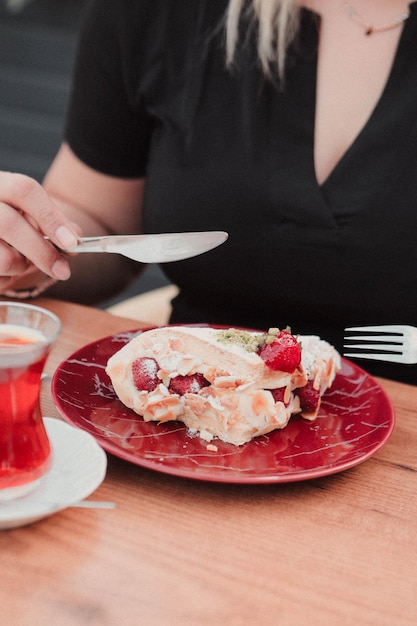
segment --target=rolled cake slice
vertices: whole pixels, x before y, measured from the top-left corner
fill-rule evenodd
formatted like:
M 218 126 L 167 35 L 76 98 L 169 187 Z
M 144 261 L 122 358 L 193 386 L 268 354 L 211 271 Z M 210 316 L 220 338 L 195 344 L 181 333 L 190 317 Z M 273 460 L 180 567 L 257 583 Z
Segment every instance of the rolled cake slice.
M 327 365 L 315 367 L 311 360 L 311 349 L 306 361 L 311 382 L 302 363 L 300 346 L 296 338 L 287 331 L 276 331 L 265 333 L 250 332 L 238 329 L 221 329 L 201 327 L 172 326 L 153 329 L 137 336 L 110 358 L 106 369 L 116 393 L 122 402 L 148 421 L 163 422 L 177 420 L 184 422 L 191 431 L 208 441 L 216 437 L 235 445 L 240 445 L 258 436 L 286 426 L 292 414 L 302 411 L 301 396 L 296 392 L 310 383 L 312 390 L 306 418 L 312 419 L 311 403 L 318 384 L 321 394 L 324 390 L 326 375 L 329 380 L 337 368 L 336 358 L 332 351 L 322 359 Z M 327 364 L 328 357 L 335 359 L 332 366 Z

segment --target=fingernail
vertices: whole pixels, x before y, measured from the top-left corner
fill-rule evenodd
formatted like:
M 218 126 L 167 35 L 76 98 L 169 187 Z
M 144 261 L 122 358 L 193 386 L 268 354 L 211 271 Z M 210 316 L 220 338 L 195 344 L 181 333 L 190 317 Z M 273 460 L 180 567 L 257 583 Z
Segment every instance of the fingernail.
M 70 276 L 71 272 L 67 262 L 62 259 L 58 259 L 52 266 L 52 271 L 53 277 L 59 280 L 67 280 Z
M 77 238 L 66 226 L 61 226 L 56 230 L 55 234 L 59 242 L 60 247 L 63 249 L 71 249 L 77 245 Z

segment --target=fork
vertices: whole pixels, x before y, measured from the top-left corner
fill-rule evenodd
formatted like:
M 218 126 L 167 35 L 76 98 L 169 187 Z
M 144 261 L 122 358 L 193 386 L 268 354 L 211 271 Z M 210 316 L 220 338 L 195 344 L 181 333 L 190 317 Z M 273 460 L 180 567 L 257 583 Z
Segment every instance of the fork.
M 349 357 L 370 359 L 407 364 L 417 364 L 417 328 L 409 325 L 378 325 L 376 326 L 348 327 L 344 330 L 349 335 L 345 335 L 344 342 L 344 347 L 350 352 L 344 352 L 344 356 Z M 362 350 L 366 350 L 368 352 L 356 351 L 357 349 Z M 348 343 L 357 341 L 361 343 Z

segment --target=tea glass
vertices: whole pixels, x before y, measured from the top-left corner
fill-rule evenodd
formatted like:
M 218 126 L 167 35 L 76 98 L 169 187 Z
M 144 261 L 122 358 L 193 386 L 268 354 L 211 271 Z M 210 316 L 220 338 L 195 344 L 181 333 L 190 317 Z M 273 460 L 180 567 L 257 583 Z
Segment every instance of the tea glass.
M 41 379 L 45 363 L 51 347 L 61 330 L 61 322 L 57 316 L 45 309 L 29 304 L 10 302 L 0 302 L 0 502 L 23 496 L 37 487 L 52 465 L 52 453 L 49 439 L 44 426 L 40 406 Z

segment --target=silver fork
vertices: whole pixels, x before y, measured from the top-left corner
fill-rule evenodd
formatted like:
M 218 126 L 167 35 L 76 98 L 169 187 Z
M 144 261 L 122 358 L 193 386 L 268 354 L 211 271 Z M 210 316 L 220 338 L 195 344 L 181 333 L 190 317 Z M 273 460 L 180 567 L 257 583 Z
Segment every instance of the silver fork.
M 345 329 L 346 334 L 344 340 L 344 348 L 349 351 L 344 352 L 344 356 L 349 357 L 370 359 L 407 364 L 417 364 L 417 328 L 409 325 L 378 325 L 376 326 L 350 327 Z

